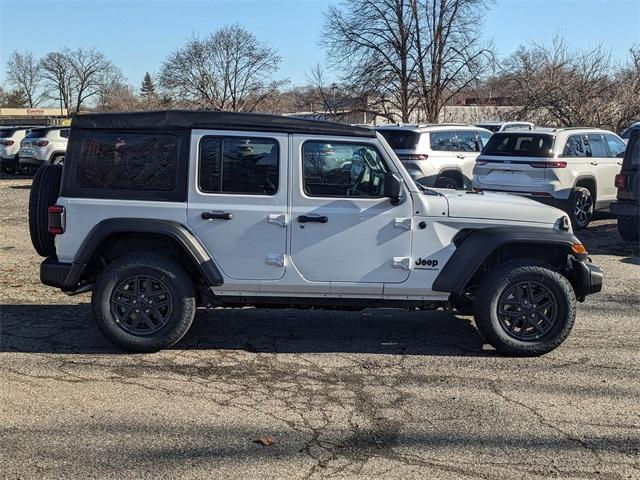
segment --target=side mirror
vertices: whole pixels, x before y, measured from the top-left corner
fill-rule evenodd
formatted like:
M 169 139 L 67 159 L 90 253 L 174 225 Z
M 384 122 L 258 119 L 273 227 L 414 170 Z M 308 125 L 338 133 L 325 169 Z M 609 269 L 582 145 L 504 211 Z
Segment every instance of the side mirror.
M 395 173 L 390 172 L 385 175 L 384 182 L 384 193 L 385 197 L 390 198 L 392 204 L 397 205 L 400 201 L 400 197 L 402 181 Z

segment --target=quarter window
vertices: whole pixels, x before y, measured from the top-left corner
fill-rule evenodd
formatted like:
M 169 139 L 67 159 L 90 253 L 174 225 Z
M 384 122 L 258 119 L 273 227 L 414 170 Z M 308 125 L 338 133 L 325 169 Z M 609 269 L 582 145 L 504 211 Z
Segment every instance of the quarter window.
M 333 197 L 372 197 L 376 198 L 384 196 L 384 179 L 389 170 L 380 153 L 374 148 L 366 144 L 348 143 L 328 143 L 312 141 L 308 141 L 303 144 L 302 153 L 304 184 L 304 191 L 308 196 Z
M 78 163 L 77 178 L 80 186 L 90 188 L 170 191 L 176 189 L 178 149 L 179 142 L 176 136 L 170 135 L 99 132 L 90 132 L 83 138 Z
M 199 187 L 203 192 L 212 193 L 228 193 L 262 195 L 275 195 L 278 190 L 279 152 L 278 140 L 266 138 L 206 136 L 200 141 Z

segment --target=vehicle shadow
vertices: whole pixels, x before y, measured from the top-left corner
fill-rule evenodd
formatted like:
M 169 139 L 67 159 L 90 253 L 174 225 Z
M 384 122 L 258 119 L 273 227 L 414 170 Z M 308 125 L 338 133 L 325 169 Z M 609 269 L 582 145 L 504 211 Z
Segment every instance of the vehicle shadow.
M 623 240 L 620 236 L 617 229 L 617 223 L 606 223 L 595 225 L 593 224 L 583 230 L 576 232 L 576 236 L 583 242 L 590 254 L 599 255 L 613 255 L 625 257 L 638 257 L 640 254 L 640 246 L 636 243 Z
M 173 348 L 179 350 L 238 350 L 256 353 L 355 353 L 445 356 L 482 356 L 493 355 L 494 351 L 484 351 L 481 338 L 470 320 L 444 311 L 409 311 L 390 309 L 367 310 L 359 312 L 281 309 L 246 309 L 199 310 L 192 327 L 183 340 Z M 93 322 L 88 304 L 74 305 L 0 305 L 0 352 L 60 353 L 67 354 L 123 354 L 122 350 L 115 347 L 103 337 Z

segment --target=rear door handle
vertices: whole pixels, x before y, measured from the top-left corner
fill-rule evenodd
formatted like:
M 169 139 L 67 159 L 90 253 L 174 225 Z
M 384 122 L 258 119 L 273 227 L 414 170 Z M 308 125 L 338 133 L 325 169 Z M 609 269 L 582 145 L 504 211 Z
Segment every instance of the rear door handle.
M 200 217 L 206 220 L 230 220 L 234 217 L 231 213 L 227 212 L 203 212 Z
M 615 162 L 619 165 L 623 165 L 621 164 L 624 162 L 620 161 Z
M 598 165 L 598 162 L 591 161 L 590 164 L 596 166 L 594 165 Z
M 297 217 L 297 221 L 300 223 L 312 222 L 319 223 L 327 223 L 328 221 L 328 217 L 324 216 L 313 216 L 301 215 Z
M 456 157 L 460 159 L 464 159 L 466 157 L 463 155 L 456 155 Z

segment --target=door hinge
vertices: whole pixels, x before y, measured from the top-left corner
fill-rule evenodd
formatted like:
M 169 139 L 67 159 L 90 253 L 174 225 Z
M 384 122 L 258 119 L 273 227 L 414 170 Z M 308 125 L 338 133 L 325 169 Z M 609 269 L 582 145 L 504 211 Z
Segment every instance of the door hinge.
M 411 230 L 412 228 L 412 218 L 410 217 L 398 217 L 394 219 L 394 227 L 406 229 L 404 230 Z
M 287 223 L 287 218 L 286 214 L 269 214 L 268 217 L 268 223 L 278 225 L 282 227 L 286 227 Z
M 269 265 L 277 266 L 281 267 L 284 266 L 284 255 L 282 254 L 269 254 L 266 258 L 266 263 Z
M 393 257 L 392 266 L 393 268 L 409 270 L 410 268 L 411 262 L 411 258 L 409 257 Z

